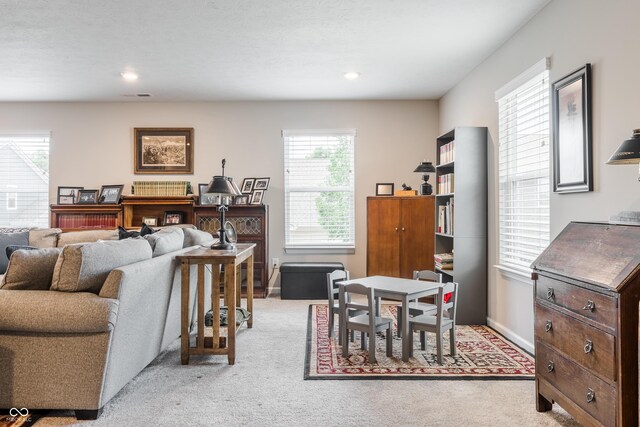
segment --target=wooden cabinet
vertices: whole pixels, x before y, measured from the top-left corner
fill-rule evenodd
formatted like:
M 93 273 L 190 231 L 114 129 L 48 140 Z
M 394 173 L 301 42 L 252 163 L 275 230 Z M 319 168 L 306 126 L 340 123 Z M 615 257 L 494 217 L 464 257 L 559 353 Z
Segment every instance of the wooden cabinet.
M 434 196 L 417 196 L 413 197 L 367 197 L 367 276 L 378 275 L 397 277 L 411 278 L 414 270 L 433 269 L 434 264 L 433 255 L 433 243 L 432 234 L 434 226 Z
M 109 204 L 98 204 L 84 205 L 80 204 L 68 205 L 54 205 L 50 205 L 50 226 L 54 228 L 59 228 L 64 231 L 68 231 L 92 229 L 114 229 L 123 224 L 123 211 L 121 205 Z
M 458 127 L 436 138 L 436 177 L 434 185 L 436 194 L 436 203 L 435 254 L 452 253 L 453 264 L 436 270 L 443 274 L 443 281 L 453 281 L 459 283 L 456 321 L 460 324 L 486 324 L 487 320 L 487 127 Z
M 226 219 L 233 224 L 237 232 L 237 239 L 239 243 L 255 243 L 254 254 L 254 296 L 259 297 L 266 297 L 268 284 L 268 205 L 231 205 L 226 213 Z M 196 206 L 194 210 L 194 224 L 200 229 L 216 235 L 220 227 L 219 214 L 215 206 Z M 246 281 L 243 280 L 243 287 L 246 287 Z
M 537 408 L 540 412 L 550 410 L 553 403 L 558 403 L 584 425 L 603 426 L 638 426 L 638 315 L 640 296 L 640 226 L 597 223 L 570 223 L 532 264 L 534 285 L 536 376 Z
M 195 200 L 194 196 L 141 196 L 129 195 L 123 197 L 121 202 L 124 214 L 123 223 L 125 228 L 139 228 L 142 224 L 142 218 L 155 218 L 157 226 L 170 225 L 164 223 L 164 218 L 165 212 L 178 212 L 182 213 L 182 223 L 189 224 L 193 224 L 194 220 L 193 209 L 195 204 Z

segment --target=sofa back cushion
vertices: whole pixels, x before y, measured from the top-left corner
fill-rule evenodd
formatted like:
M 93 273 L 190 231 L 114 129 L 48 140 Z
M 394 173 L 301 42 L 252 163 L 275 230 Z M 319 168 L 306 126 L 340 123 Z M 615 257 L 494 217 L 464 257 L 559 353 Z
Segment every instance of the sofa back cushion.
M 205 245 L 209 246 L 215 242 L 213 241 L 217 240 L 217 234 L 215 240 L 214 238 L 211 233 L 205 231 L 194 229 L 183 229 L 184 234 L 184 238 L 183 247 L 188 247 L 200 245 Z
M 62 233 L 61 229 L 57 228 L 43 228 L 41 229 L 33 229 L 29 231 L 29 246 L 40 248 L 52 248 L 57 246 L 58 236 Z
M 8 233 L 0 233 L 0 274 L 4 274 L 6 272 L 8 263 L 8 259 L 6 255 L 6 247 L 15 245 L 26 246 L 29 244 L 29 231 L 22 231 L 24 232 Z
M 111 269 L 152 258 L 152 252 L 149 244 L 143 239 L 125 239 L 127 240 L 101 241 L 90 243 L 66 245 L 62 250 L 54 269 L 51 289 L 58 291 L 75 292 L 80 291 L 91 292 L 98 294 Z
M 51 286 L 52 278 L 54 269 L 61 250 L 60 248 L 42 248 L 30 250 L 19 249 L 12 253 L 6 273 L 0 283 L 0 289 L 13 290 L 48 290 Z
M 96 242 L 99 240 L 118 240 L 118 230 L 87 230 L 85 231 L 64 232 L 59 235 L 57 245 L 59 247 L 63 247 L 70 244 L 85 243 Z
M 184 241 L 184 233 L 182 228 L 176 227 L 169 227 L 161 229 L 153 234 L 147 235 L 143 237 L 148 241 L 153 253 L 153 257 L 159 256 L 182 249 Z

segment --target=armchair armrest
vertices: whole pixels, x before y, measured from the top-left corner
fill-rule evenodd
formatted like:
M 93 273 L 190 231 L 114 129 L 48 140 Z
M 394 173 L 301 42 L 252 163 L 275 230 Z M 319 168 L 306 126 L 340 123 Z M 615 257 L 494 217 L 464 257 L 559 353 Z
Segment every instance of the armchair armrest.
M 15 290 L 0 290 L 0 331 L 50 333 L 95 333 L 112 331 L 115 325 L 119 303 L 116 299 L 103 298 L 91 293 L 79 292 L 74 293 L 70 292 Z

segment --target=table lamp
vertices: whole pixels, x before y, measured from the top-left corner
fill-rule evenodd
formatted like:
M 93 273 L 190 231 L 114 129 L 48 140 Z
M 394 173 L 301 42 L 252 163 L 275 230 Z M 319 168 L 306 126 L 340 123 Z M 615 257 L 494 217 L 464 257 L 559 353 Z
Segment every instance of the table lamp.
M 225 221 L 225 213 L 228 209 L 228 206 L 233 196 L 242 194 L 233 180 L 233 179 L 224 175 L 226 159 L 222 159 L 222 176 L 213 176 L 212 180 L 204 190 L 204 194 L 212 196 L 217 196 L 216 199 L 218 202 L 218 210 L 220 214 L 219 242 L 215 243 L 211 246 L 211 249 L 231 250 L 235 248 L 234 244 L 230 242 L 226 236 L 226 232 L 224 227 Z
M 634 129 L 632 137 L 624 141 L 610 157 L 606 164 L 618 165 L 621 164 L 639 164 L 639 175 L 638 179 L 640 182 L 640 129 Z M 611 216 L 609 220 L 610 223 L 627 224 L 631 224 L 640 225 L 640 212 L 628 211 L 623 211 Z
M 436 171 L 434 166 L 433 166 L 432 162 L 422 161 L 416 168 L 413 172 L 423 173 L 423 182 L 421 186 L 420 195 L 432 195 L 432 184 L 428 183 L 429 177 L 429 173 L 432 173 Z

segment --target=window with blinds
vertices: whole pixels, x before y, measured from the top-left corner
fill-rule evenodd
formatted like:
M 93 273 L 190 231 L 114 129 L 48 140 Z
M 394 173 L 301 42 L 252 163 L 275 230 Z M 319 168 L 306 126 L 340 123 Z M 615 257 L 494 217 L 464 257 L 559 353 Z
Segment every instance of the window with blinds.
M 50 138 L 48 134 L 14 135 L 0 134 L 0 228 L 43 227 L 49 227 L 49 142 Z
M 500 267 L 526 274 L 530 272 L 530 265 L 548 244 L 550 237 L 550 211 L 549 207 L 550 187 L 550 172 L 549 91 L 548 60 L 544 59 L 496 93 L 496 99 L 499 105 L 499 261 Z
M 285 249 L 337 249 L 353 250 L 355 246 L 354 191 L 354 152 L 355 130 L 283 130 L 284 153 L 285 235 Z

